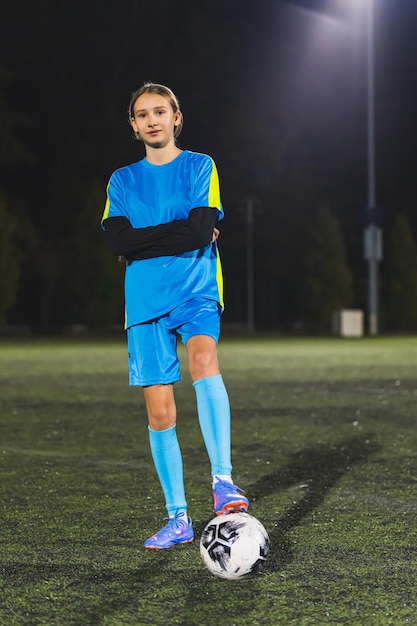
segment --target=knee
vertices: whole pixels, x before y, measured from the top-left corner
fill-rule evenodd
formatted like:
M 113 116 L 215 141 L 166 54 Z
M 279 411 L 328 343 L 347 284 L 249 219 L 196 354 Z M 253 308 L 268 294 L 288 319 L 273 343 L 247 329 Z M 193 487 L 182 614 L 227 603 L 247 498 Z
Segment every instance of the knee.
M 212 351 L 203 350 L 199 350 L 194 353 L 189 364 L 191 377 L 194 380 L 202 378 L 213 375 L 214 370 L 217 374 L 218 365 L 217 367 L 217 360 L 215 356 Z
M 163 404 L 158 406 L 147 407 L 148 420 L 150 428 L 156 431 L 165 430 L 175 425 L 176 421 L 176 410 Z

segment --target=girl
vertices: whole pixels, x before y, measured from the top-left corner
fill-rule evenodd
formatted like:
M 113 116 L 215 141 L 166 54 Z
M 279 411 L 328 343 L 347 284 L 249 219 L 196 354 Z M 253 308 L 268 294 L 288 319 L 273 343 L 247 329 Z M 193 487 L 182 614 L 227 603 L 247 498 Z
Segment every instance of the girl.
M 198 418 L 211 465 L 215 514 L 248 510 L 249 501 L 231 479 L 230 402 L 219 370 L 216 349 L 220 331 L 220 316 L 223 309 L 222 274 L 216 239 L 219 233 L 215 225 L 223 216 L 216 165 L 209 156 L 181 149 L 175 144 L 184 123 L 178 100 L 168 87 L 153 83 L 146 83 L 132 95 L 128 110 L 129 120 L 135 136 L 145 144 L 145 158 L 115 171 L 110 178 L 102 223 L 111 252 L 126 259 L 125 294 L 129 371 L 129 384 L 142 387 L 147 411 L 151 453 L 164 495 L 168 513 L 167 524 L 143 543 L 146 548 L 161 549 L 194 541 L 192 522 L 188 515 L 184 488 L 182 457 L 176 433 L 176 408 L 173 386 L 181 377 L 176 347 L 177 333 L 185 345 L 190 373 L 196 393 Z

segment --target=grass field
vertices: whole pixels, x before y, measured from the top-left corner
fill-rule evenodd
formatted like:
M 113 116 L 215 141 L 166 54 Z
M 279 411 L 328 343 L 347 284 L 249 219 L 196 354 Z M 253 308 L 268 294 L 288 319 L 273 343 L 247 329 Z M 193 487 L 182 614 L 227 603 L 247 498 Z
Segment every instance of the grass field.
M 197 541 L 206 523 L 213 517 L 209 465 L 196 419 L 194 394 L 184 362 L 183 381 L 176 386 L 179 411 L 178 432 L 183 453 L 189 513 L 193 517 L 197 542 L 162 552 L 144 551 L 142 541 L 160 527 L 165 510 L 149 453 L 144 406 L 139 390 L 127 387 L 126 351 L 123 336 L 120 340 L 0 341 L 0 457 L 1 461 L 0 626 L 40 625 L 51 626 L 181 625 L 224 626 L 345 624 L 363 626 L 417 624 L 417 338 L 317 339 L 222 340 L 218 351 L 233 410 L 233 456 L 235 481 L 244 488 L 252 503 L 250 512 L 263 522 L 271 538 L 271 551 L 264 574 L 238 583 L 214 578 L 203 568 Z

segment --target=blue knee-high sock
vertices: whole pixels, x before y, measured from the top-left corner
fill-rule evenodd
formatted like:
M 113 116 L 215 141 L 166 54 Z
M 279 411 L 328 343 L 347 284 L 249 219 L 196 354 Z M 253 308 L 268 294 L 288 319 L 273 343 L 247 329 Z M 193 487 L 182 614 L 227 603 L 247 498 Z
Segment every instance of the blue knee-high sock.
M 187 507 L 184 488 L 182 457 L 176 433 L 176 425 L 168 429 L 160 431 L 155 431 L 148 427 L 149 433 L 150 446 L 154 463 L 161 485 L 164 494 L 168 515 L 173 516 L 177 512 L 186 511 Z
M 230 476 L 232 471 L 231 458 L 231 427 L 230 406 L 228 396 L 221 374 L 214 376 L 205 378 L 198 380 L 193 383 L 196 392 L 197 402 L 197 408 L 200 426 L 210 461 L 211 467 L 212 475 L 218 474 Z

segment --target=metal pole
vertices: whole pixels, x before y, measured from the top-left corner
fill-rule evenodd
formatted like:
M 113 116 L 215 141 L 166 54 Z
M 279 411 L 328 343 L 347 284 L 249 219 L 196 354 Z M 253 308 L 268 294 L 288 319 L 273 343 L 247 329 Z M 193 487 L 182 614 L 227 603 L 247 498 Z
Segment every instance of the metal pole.
M 378 260 L 377 243 L 379 230 L 375 223 L 376 194 L 375 189 L 376 185 L 375 180 L 375 113 L 374 76 L 374 0 L 367 0 L 367 159 L 368 181 L 368 195 L 367 204 L 369 219 L 369 239 L 370 247 L 368 259 L 368 331 L 370 335 L 376 335 L 378 332 Z
M 246 244 L 247 278 L 247 325 L 249 334 L 254 334 L 254 263 L 253 240 L 253 215 L 254 213 L 253 200 L 249 198 L 246 202 Z

